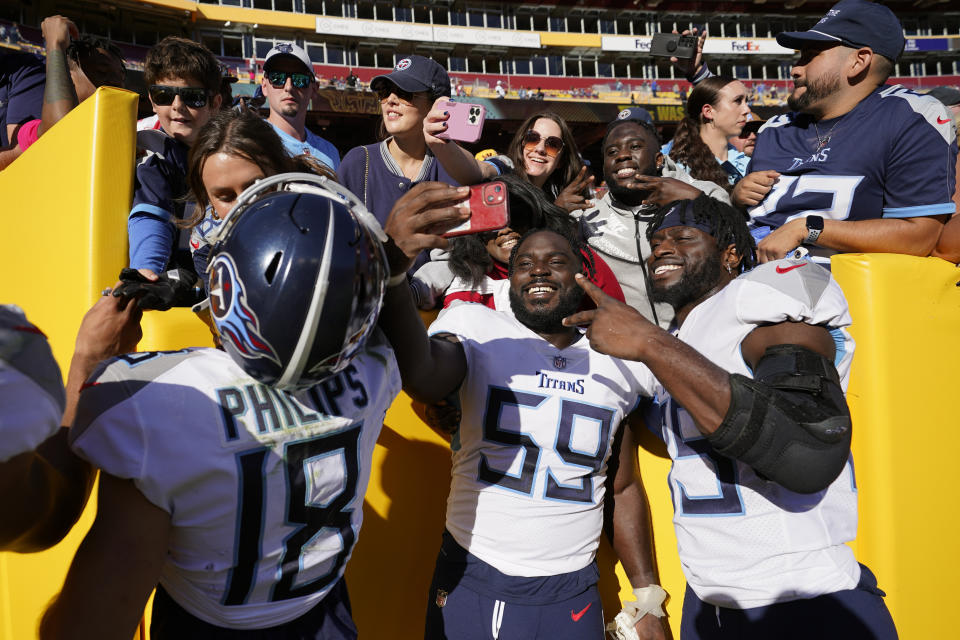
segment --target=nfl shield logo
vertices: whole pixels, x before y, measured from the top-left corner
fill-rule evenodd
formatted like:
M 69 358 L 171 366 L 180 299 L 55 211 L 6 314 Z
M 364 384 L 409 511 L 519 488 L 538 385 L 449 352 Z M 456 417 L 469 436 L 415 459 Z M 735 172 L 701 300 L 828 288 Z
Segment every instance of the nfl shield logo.
M 556 355 L 553 360 L 554 367 L 557 369 L 561 369 L 565 368 L 566 364 L 566 359 L 562 356 Z
M 448 593 L 442 589 L 438 589 L 436 596 L 436 605 L 441 608 L 445 606 L 447 599 Z

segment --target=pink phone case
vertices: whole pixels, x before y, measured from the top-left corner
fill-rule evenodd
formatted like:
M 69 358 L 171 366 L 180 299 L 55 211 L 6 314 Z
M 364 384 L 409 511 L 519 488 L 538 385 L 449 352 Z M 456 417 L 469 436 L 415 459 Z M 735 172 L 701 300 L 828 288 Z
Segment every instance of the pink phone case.
M 448 126 L 447 130 L 438 134 L 437 137 L 471 143 L 476 141 L 481 137 L 485 116 L 485 107 L 476 104 L 447 101 L 444 109 L 449 113 Z

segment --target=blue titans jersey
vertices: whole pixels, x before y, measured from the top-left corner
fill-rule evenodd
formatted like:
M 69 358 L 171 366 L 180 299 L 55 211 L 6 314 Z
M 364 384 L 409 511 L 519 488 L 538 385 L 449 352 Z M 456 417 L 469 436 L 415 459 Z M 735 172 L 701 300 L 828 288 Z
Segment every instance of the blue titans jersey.
M 790 219 L 814 214 L 835 220 L 863 220 L 881 218 L 901 218 L 953 213 L 956 209 L 951 199 L 954 190 L 957 147 L 954 125 L 942 104 L 936 100 L 896 85 L 881 87 L 840 118 L 815 122 L 807 114 L 789 113 L 772 119 L 761 129 L 749 171 L 776 170 L 782 175 L 762 202 L 749 210 L 752 225 L 778 228 Z

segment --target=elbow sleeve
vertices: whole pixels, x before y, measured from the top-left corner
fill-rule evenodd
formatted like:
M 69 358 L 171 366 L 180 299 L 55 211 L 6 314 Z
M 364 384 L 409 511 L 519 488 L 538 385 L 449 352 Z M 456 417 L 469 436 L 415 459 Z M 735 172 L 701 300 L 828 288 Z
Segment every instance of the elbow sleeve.
M 723 422 L 707 439 L 718 453 L 745 463 L 767 478 L 794 492 L 813 493 L 825 490 L 840 474 L 849 457 L 852 428 L 849 412 L 836 369 L 830 361 L 811 350 L 795 345 L 778 345 L 767 349 L 757 366 L 753 380 L 735 373 L 730 376 L 731 402 Z

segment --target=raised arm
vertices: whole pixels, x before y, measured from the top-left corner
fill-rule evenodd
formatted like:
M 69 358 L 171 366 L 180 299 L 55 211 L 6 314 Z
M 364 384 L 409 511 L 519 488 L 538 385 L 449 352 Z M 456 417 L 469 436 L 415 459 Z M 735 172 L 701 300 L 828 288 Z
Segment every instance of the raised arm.
M 479 183 L 485 178 L 492 177 L 498 175 L 496 168 L 489 163 L 477 160 L 472 153 L 462 147 L 455 141 L 436 137 L 436 134 L 441 133 L 447 129 L 447 122 L 449 115 L 443 106 L 449 99 L 442 97 L 435 102 L 433 107 L 424 120 L 424 136 L 431 151 L 449 175 L 462 185 L 471 185 Z
M 45 42 L 46 56 L 46 80 L 41 122 L 38 132 L 38 136 L 47 131 L 79 103 L 69 68 L 66 51 L 72 39 L 79 36 L 78 29 L 70 19 L 58 15 L 45 18 L 41 26 Z
M 439 234 L 466 220 L 469 216 L 454 204 L 468 197 L 469 189 L 464 187 L 457 188 L 441 183 L 420 183 L 396 202 L 384 228 L 389 238 L 387 249 L 392 276 L 388 285 L 379 324 L 393 347 L 400 369 L 404 390 L 416 400 L 427 403 L 437 402 L 459 387 L 466 373 L 466 361 L 462 346 L 458 342 L 447 339 L 429 337 L 414 303 L 405 274 L 421 251 L 447 247 L 447 240 Z

